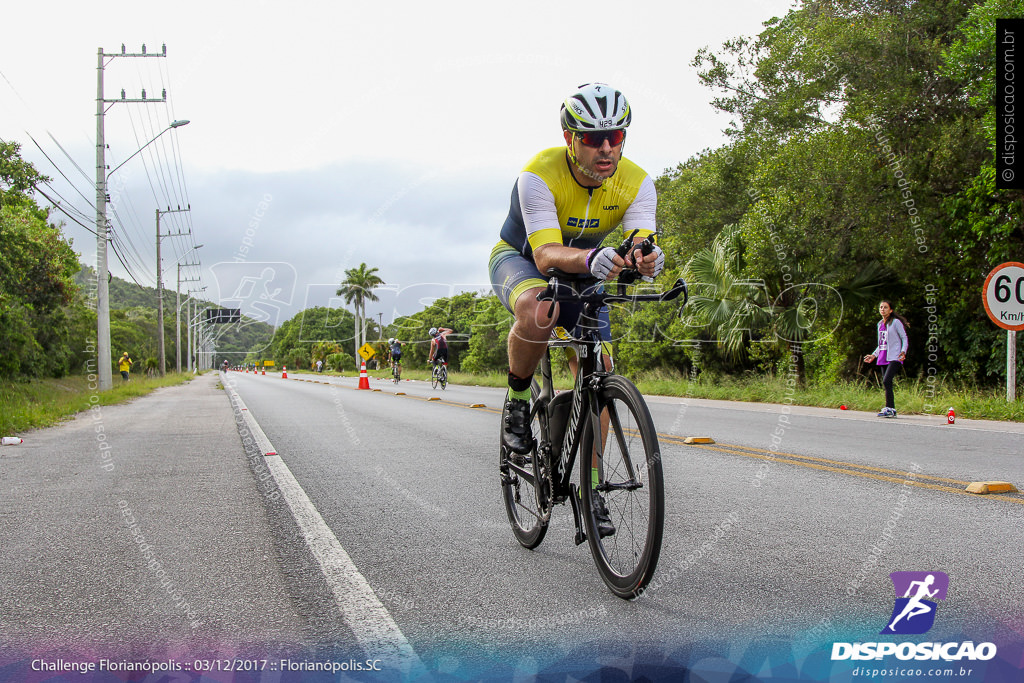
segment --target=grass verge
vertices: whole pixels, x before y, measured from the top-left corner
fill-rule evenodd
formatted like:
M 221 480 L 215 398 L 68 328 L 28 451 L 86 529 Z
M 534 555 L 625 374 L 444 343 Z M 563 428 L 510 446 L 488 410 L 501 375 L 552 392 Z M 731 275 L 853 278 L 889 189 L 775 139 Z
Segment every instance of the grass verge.
M 110 405 L 125 402 L 133 398 L 147 394 L 160 387 L 176 385 L 191 380 L 191 375 L 184 373 L 168 373 L 163 377 L 148 378 L 144 376 L 134 377 L 127 383 L 123 383 L 120 376 L 114 377 L 112 390 L 101 392 L 83 376 L 72 376 L 59 379 L 35 379 L 23 382 L 8 381 L 0 385 L 0 436 L 17 435 L 31 429 L 51 426 L 95 405 Z
M 642 393 L 698 398 L 769 403 L 785 403 L 838 409 L 844 405 L 850 410 L 876 412 L 885 404 L 884 391 L 881 384 L 866 380 L 794 386 L 783 377 L 720 378 L 700 377 L 694 380 L 680 376 L 655 375 L 640 376 L 636 382 Z M 897 380 L 894 386 L 895 407 L 900 414 L 936 415 L 945 418 L 948 409 L 953 406 L 957 417 L 975 419 L 1024 421 L 1024 401 L 1007 402 L 1005 390 L 959 387 L 910 379 Z

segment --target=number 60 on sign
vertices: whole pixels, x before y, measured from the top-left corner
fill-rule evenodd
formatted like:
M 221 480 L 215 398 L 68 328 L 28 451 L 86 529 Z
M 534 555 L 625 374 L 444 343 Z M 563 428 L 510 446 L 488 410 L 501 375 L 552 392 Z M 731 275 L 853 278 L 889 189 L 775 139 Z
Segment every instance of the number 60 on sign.
M 991 320 L 998 326 L 1008 330 L 1019 331 L 1024 330 L 1024 263 L 1016 262 L 1007 262 L 998 266 L 990 272 L 984 284 L 983 293 L 984 306 Z

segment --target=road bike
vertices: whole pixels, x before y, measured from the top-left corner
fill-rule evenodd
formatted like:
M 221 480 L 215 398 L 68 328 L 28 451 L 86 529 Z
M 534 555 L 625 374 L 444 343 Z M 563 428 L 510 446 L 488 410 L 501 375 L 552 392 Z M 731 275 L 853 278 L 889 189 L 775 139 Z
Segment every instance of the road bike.
M 550 340 L 539 369 L 541 383 L 533 379 L 531 416 L 534 444 L 530 454 L 518 455 L 501 445 L 499 463 L 503 500 L 514 536 L 527 549 L 536 548 L 545 538 L 554 504 L 570 503 L 575 520 L 575 544 L 587 541 L 601 577 L 614 594 L 627 600 L 638 595 L 652 578 L 660 555 L 664 521 L 664 488 L 659 443 L 650 412 L 640 392 L 628 379 L 605 370 L 597 317 L 605 304 L 668 301 L 687 296 L 687 284 L 681 279 L 662 294 L 626 294 L 622 284 L 615 295 L 603 291 L 600 281 L 591 278 L 568 281 L 560 274 L 550 279 L 547 289 L 536 298 L 542 301 L 583 303 L 582 311 L 574 333 Z M 578 365 L 574 389 L 556 394 L 552 385 L 551 348 L 568 347 L 575 351 Z M 601 499 L 606 506 L 615 531 L 602 537 L 599 531 L 599 517 L 593 512 Z M 580 458 L 578 477 L 572 477 L 576 457 Z M 597 471 L 597 485 L 593 487 L 593 470 Z
M 431 374 L 431 382 L 432 388 L 436 389 L 439 383 L 443 391 L 446 387 L 448 378 L 446 361 L 432 361 L 431 363 L 433 366 Z

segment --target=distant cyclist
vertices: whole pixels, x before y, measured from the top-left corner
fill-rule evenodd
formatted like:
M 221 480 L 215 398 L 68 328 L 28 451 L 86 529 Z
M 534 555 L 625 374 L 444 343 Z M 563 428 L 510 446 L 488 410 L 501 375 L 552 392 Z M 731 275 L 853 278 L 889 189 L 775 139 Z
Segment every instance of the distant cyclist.
M 406 344 L 394 338 L 389 338 L 388 343 L 388 349 L 393 369 L 393 374 L 398 377 L 400 377 L 401 371 L 401 361 L 402 351 L 401 346 Z
M 432 327 L 428 333 L 431 338 L 431 344 L 428 356 L 428 362 L 435 364 L 440 363 L 447 363 L 448 357 L 448 345 L 446 337 L 454 331 L 448 328 L 440 328 Z
M 663 267 L 664 255 L 658 247 L 645 256 L 637 249 L 622 259 L 612 247 L 600 248 L 604 238 L 621 225 L 624 231 L 636 230 L 634 244 L 656 231 L 656 189 L 650 175 L 621 155 L 632 112 L 626 99 L 619 90 L 600 82 L 582 85 L 564 101 L 559 112 L 565 146 L 543 150 L 527 163 L 513 187 L 510 210 L 488 264 L 493 291 L 516 319 L 508 337 L 509 372 L 503 444 L 517 454 L 529 453 L 533 442 L 529 421 L 532 377 L 544 353 L 555 324 L 572 331 L 582 308 L 578 305 L 557 304 L 552 317 L 548 317 L 549 303 L 535 300 L 549 279 L 546 273 L 552 267 L 568 273 L 589 274 L 604 281 L 616 278 L 624 266 L 636 266 L 642 276 L 655 277 Z M 610 353 L 610 327 L 606 309 L 601 315 L 601 335 Z

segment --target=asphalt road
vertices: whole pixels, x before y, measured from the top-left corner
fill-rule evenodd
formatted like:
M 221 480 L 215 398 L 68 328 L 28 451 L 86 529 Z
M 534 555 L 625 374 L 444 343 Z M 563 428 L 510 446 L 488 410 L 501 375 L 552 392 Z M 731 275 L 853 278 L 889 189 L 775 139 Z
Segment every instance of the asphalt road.
M 299 374 L 257 376 L 235 372 L 201 379 L 125 404 L 85 413 L 67 424 L 30 434 L 23 445 L 0 449 L 0 680 L 19 680 L 36 657 L 169 658 L 179 662 L 238 657 L 380 663 L 381 672 L 344 673 L 349 678 L 462 680 L 584 676 L 600 667 L 624 677 L 691 671 L 691 680 L 726 680 L 737 670 L 782 680 L 849 678 L 851 663 L 829 661 L 831 643 L 878 640 L 895 601 L 890 571 L 942 571 L 951 579 L 929 639 L 992 641 L 1002 648 L 995 662 L 977 663 L 974 681 L 1015 666 L 1024 640 L 1024 601 L 1021 597 L 1024 495 L 964 493 L 968 482 L 1000 480 L 1024 485 L 1022 426 L 961 420 L 947 428 L 943 416 L 882 419 L 867 414 L 792 407 L 649 397 L 661 441 L 667 493 L 665 543 L 656 578 L 645 595 L 628 603 L 613 596 L 600 580 L 586 545 L 574 546 L 569 508 L 556 508 L 547 538 L 534 552 L 521 548 L 512 537 L 499 494 L 496 441 L 502 390 L 451 385 L 443 392 L 421 382 L 370 381 L 375 391 L 356 390 L 356 379 Z M 316 679 L 275 664 L 246 680 Z M 712 436 L 714 444 L 685 445 L 686 436 Z
M 498 491 L 494 444 L 502 390 L 451 385 L 443 393 L 422 382 L 371 381 L 376 391 L 356 391 L 355 380 L 291 374 L 290 379 L 234 374 L 230 379 L 286 464 L 428 669 L 439 661 L 478 672 L 494 661 L 521 668 L 541 651 L 548 661 L 577 658 L 610 647 L 669 657 L 683 644 L 723 639 L 736 648 L 774 634 L 798 647 L 849 637 L 849 633 L 877 634 L 894 605 L 890 571 L 942 571 L 951 577 L 951 590 L 934 633 L 970 633 L 975 640 L 1009 638 L 1024 620 L 1024 601 L 1020 596 L 1023 496 L 1011 494 L 980 496 L 962 492 L 967 483 L 986 479 L 1024 483 L 1021 459 L 1022 430 L 1017 426 L 965 421 L 948 428 L 944 416 L 884 420 L 871 415 L 788 407 L 655 398 L 650 403 L 662 440 L 668 501 L 664 551 L 656 580 L 644 597 L 631 603 L 616 599 L 604 588 L 585 546 L 573 546 L 570 511 L 556 510 L 552 532 L 537 551 L 522 550 L 511 536 Z M 713 436 L 713 446 L 684 446 L 682 436 Z

